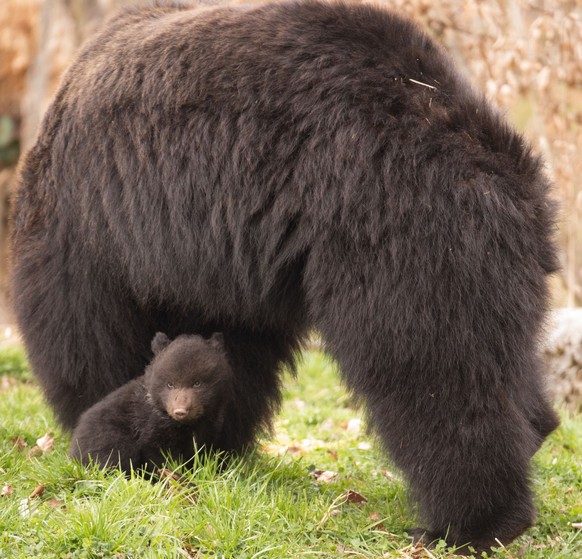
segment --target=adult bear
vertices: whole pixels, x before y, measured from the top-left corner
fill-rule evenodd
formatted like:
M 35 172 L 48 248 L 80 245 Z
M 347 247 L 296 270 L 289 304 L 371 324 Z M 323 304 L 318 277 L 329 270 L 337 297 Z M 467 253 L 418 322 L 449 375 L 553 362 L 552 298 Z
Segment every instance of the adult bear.
M 280 403 L 279 378 L 283 364 L 292 364 L 304 333 L 315 327 L 340 366 L 346 384 L 365 402 L 370 423 L 394 461 L 404 472 L 429 527 L 429 537 L 448 535 L 449 541 L 481 546 L 510 541 L 533 523 L 533 505 L 528 480 L 530 458 L 557 422 L 544 394 L 537 344 L 548 303 L 547 275 L 558 268 L 553 238 L 554 212 L 541 166 L 526 144 L 457 72 L 450 58 L 410 21 L 373 7 L 310 0 L 257 7 L 196 9 L 175 4 L 128 11 L 112 20 L 83 51 L 66 76 L 23 167 L 13 215 L 14 304 L 31 363 L 63 425 L 72 428 L 83 410 L 142 371 L 151 358 L 149 343 L 156 330 L 170 334 L 222 332 L 235 373 L 235 397 L 214 446 L 237 451 L 252 443 Z

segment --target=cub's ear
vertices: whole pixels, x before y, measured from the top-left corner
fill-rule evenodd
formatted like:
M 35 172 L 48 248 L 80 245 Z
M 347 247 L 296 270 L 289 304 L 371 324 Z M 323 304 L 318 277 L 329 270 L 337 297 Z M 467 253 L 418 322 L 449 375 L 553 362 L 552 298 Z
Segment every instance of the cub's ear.
M 224 338 L 222 333 L 213 333 L 211 337 L 209 338 L 208 342 L 210 346 L 216 349 L 223 351 L 225 350 L 224 342 Z
M 159 331 L 154 337 L 151 343 L 151 348 L 155 356 L 160 352 L 166 347 L 170 344 L 170 340 L 167 335 Z

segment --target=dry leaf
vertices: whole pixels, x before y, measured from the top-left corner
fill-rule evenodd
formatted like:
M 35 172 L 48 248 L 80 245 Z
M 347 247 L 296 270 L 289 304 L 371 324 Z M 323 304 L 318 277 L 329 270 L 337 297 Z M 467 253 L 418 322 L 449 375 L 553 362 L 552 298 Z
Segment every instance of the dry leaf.
M 61 500 L 54 498 L 46 501 L 46 503 L 49 507 L 54 508 L 60 508 L 65 506 L 65 502 Z
M 332 481 L 337 477 L 337 473 L 332 471 L 325 471 L 317 469 L 312 472 L 312 474 L 316 481 L 319 481 L 324 483 L 328 483 Z
M 179 474 L 167 468 L 162 468 L 157 470 L 157 473 L 161 480 L 168 479 L 168 478 L 174 481 L 179 482 L 181 481 Z
M 431 553 L 425 548 L 421 546 L 410 545 L 402 549 L 398 550 L 398 552 L 402 558 L 407 559 L 435 559 L 433 554 Z M 392 557 L 392 555 L 386 555 L 383 557 Z
M 208 535 L 213 538 L 216 536 L 216 531 L 214 527 L 209 523 L 207 523 L 205 527 L 205 529 Z
M 298 398 L 295 398 L 292 402 L 298 410 L 302 410 L 305 409 L 306 405 L 304 401 Z
M 388 532 L 387 530 L 381 521 L 382 517 L 379 513 L 374 511 L 375 512 L 371 512 L 369 516 L 372 521 L 376 523 L 373 527 L 376 530 L 383 532 Z
M 19 511 L 20 515 L 24 518 L 28 518 L 37 511 L 39 501 L 35 500 L 31 501 L 29 498 L 25 498 L 20 501 L 19 507 Z
M 341 427 L 351 433 L 357 434 L 361 431 L 362 421 L 362 420 L 357 418 L 353 418 L 348 421 L 341 424 Z
M 11 441 L 13 445 L 17 447 L 18 451 L 22 452 L 27 446 L 27 444 L 21 437 L 17 436 L 14 436 Z
M 189 492 L 182 495 L 188 503 L 193 504 L 197 504 L 198 500 L 198 496 L 196 492 Z
M 43 436 L 36 441 L 37 446 L 41 449 L 41 451 L 44 453 L 50 452 L 53 448 L 54 444 L 54 440 L 48 433 Z
M 35 446 L 31 448 L 27 454 L 27 458 L 32 458 L 40 456 L 43 454 L 42 450 L 39 446 L 35 445 Z
M 362 426 L 362 420 L 357 418 L 353 418 L 348 421 L 348 423 L 347 428 L 348 432 L 355 433 L 355 434 L 360 433 Z
M 2 375 L 0 378 L 1 378 L 0 383 L 0 392 L 6 391 L 15 386 L 17 383 L 16 379 L 7 375 Z
M 22 517 L 26 518 L 30 516 L 31 512 L 29 505 L 29 501 L 28 498 L 25 498 L 20 501 L 19 508 L 19 512 Z
M 283 454 L 288 453 L 293 455 L 294 454 L 306 454 L 305 449 L 299 446 L 295 445 L 291 445 L 291 446 L 285 448 Z
M 573 528 L 578 529 L 582 529 L 582 522 L 576 522 L 578 523 L 573 523 L 571 524 Z
M 14 493 L 14 488 L 8 484 L 5 484 L 3 487 L 1 494 L 2 498 L 3 497 L 10 495 Z
M 328 449 L 327 451 L 330 456 L 331 456 L 334 461 L 337 461 L 338 459 L 338 455 L 337 451 L 332 450 Z
M 37 457 L 45 453 L 52 451 L 54 444 L 54 440 L 48 433 L 43 436 L 36 441 L 36 445 L 31 448 L 27 454 L 27 457 L 30 458 Z
M 364 503 L 368 502 L 368 499 L 359 493 L 355 491 L 351 490 L 347 490 L 346 495 L 347 499 L 346 499 L 348 503 L 355 504 Z
M 397 478 L 395 474 L 386 469 L 381 469 L 380 472 L 388 479 L 393 481 L 397 481 Z
M 201 558 L 202 556 L 198 551 L 198 550 L 188 544 L 183 544 L 183 548 L 184 550 L 187 554 L 189 558 L 196 559 Z
M 29 499 L 31 499 L 42 496 L 44 492 L 45 488 L 44 486 L 40 485 L 38 486 L 37 486 L 29 496 Z
M 306 439 L 290 441 L 288 437 L 284 437 L 278 436 L 275 445 L 269 445 L 273 448 L 277 448 L 277 454 L 280 455 L 289 454 L 293 455 L 297 454 L 301 455 L 305 455 L 312 450 L 325 447 L 325 443 L 323 441 L 316 439 Z M 276 444 L 281 442 L 286 443 L 280 446 Z

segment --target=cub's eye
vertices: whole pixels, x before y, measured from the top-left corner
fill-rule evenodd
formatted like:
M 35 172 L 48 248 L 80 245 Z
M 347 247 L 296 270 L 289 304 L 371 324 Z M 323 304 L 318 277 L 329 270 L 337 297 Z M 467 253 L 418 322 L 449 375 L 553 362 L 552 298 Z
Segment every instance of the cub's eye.
M 167 382 L 167 386 L 169 389 L 173 389 L 174 388 L 174 384 L 169 382 L 168 384 Z
M 199 387 L 201 384 L 201 382 L 197 380 L 197 382 L 196 380 L 193 384 L 194 387 Z

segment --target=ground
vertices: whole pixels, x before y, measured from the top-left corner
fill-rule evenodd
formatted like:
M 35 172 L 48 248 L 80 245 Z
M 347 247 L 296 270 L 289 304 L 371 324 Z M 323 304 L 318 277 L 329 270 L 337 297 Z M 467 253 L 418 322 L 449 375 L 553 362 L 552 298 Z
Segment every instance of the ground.
M 285 403 L 272 436 L 263 438 L 259 450 L 221 470 L 216 461 L 201 464 L 199 460 L 179 479 L 167 472 L 160 484 L 84 468 L 67 459 L 69 437 L 60 431 L 26 365 L 21 349 L 17 346 L 0 349 L 0 558 L 134 559 L 165 558 L 293 559 L 298 558 L 386 558 L 443 559 L 455 556 L 440 547 L 429 551 L 411 547 L 402 532 L 416 524 L 399 475 L 368 436 L 361 416 L 339 383 L 334 364 L 320 351 L 306 351 L 297 379 L 286 377 Z M 553 434 L 534 460 L 536 497 L 539 515 L 538 524 L 506 549 L 499 550 L 493 557 L 509 559 L 582 559 L 582 530 L 575 526 L 582 521 L 582 417 L 562 413 L 563 426 Z

